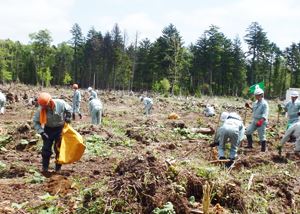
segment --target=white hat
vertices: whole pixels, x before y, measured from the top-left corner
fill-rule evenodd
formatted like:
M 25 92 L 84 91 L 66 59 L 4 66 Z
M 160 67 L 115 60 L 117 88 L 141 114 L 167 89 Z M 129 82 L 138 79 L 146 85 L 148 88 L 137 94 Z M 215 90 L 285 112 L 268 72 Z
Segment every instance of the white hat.
M 254 92 L 254 95 L 260 95 L 264 93 L 264 91 L 259 87 L 257 87 Z
M 234 112 L 230 112 L 232 113 L 229 113 L 228 117 L 230 117 L 240 120 L 242 120 L 242 118 L 240 117 L 241 116 Z
M 222 112 L 221 117 L 220 115 L 220 120 L 223 122 L 228 118 L 229 114 L 228 112 Z
M 300 94 L 296 91 L 292 91 L 291 93 L 291 97 L 298 97 L 299 95 Z
M 92 91 L 92 87 L 88 87 L 88 91 Z

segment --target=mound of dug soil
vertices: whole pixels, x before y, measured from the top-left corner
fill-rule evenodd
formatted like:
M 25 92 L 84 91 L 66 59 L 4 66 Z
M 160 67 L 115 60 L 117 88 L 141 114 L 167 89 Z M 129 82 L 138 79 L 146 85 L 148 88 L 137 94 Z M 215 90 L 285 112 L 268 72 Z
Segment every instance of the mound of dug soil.
M 45 190 L 51 194 L 52 195 L 61 194 L 59 195 L 64 195 L 71 191 L 71 183 L 66 177 L 59 175 L 53 175 L 50 179 L 45 185 Z
M 176 191 L 172 186 L 172 182 L 168 177 L 168 168 L 165 163 L 160 162 L 151 154 L 147 154 L 142 156 L 137 156 L 131 159 L 121 161 L 115 170 L 117 174 L 112 181 L 112 190 L 110 193 L 113 197 L 117 197 L 127 202 L 131 207 L 115 207 L 115 211 L 124 212 L 133 211 L 137 213 L 150 213 L 157 207 L 161 207 L 168 201 L 172 202 L 177 213 L 189 213 L 188 201 L 187 201 L 186 197 Z

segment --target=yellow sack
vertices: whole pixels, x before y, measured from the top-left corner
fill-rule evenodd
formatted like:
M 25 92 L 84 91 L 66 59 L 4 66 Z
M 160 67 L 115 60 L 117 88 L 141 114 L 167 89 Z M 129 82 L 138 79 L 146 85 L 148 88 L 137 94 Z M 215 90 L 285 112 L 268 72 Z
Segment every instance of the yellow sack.
M 179 115 L 173 112 L 174 113 L 172 113 L 168 115 L 168 119 L 179 119 L 180 118 Z
M 82 156 L 84 152 L 86 146 L 84 145 L 82 136 L 68 124 L 66 122 L 62 131 L 62 136 L 61 145 L 59 151 L 59 156 L 57 162 L 61 164 L 67 164 L 72 163 L 79 160 Z

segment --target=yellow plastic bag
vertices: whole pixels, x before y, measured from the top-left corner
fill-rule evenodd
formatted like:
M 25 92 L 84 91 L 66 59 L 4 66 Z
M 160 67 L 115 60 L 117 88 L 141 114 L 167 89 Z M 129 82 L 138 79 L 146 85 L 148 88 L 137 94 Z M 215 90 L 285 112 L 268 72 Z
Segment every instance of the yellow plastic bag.
M 62 131 L 62 136 L 61 145 L 59 151 L 59 156 L 57 160 L 58 163 L 63 164 L 67 164 L 72 163 L 79 160 L 82 156 L 84 152 L 86 146 L 84 145 L 82 136 L 68 124 L 66 122 Z

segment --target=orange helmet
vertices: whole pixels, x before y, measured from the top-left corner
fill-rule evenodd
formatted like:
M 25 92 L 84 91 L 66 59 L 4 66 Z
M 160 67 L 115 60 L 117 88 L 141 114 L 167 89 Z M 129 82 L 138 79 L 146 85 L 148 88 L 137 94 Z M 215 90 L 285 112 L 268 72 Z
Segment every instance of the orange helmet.
M 72 88 L 73 86 L 73 89 L 78 89 L 78 85 L 77 84 L 73 84 Z
M 45 92 L 43 92 L 39 94 L 38 100 L 38 104 L 42 106 L 47 106 L 52 98 L 50 94 Z

